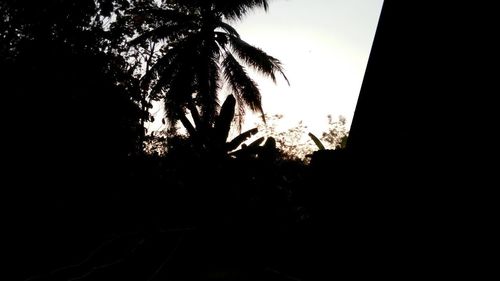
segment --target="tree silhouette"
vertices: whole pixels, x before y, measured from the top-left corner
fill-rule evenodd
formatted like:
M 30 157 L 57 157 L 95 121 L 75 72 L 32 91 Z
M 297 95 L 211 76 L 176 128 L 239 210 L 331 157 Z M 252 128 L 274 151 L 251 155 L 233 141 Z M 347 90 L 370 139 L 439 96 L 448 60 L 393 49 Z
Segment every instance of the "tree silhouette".
M 129 16 L 134 22 L 149 24 L 149 29 L 131 41 L 131 44 L 154 42 L 164 43 L 162 55 L 145 75 L 142 80 L 145 86 L 149 86 L 151 99 L 164 99 L 168 122 L 172 127 L 180 120 L 191 135 L 203 136 L 213 126 L 218 115 L 218 96 L 224 79 L 228 84 L 235 98 L 240 118 L 244 114 L 246 106 L 255 112 L 263 113 L 261 101 L 261 94 L 256 83 L 248 74 L 242 62 L 276 81 L 276 73 L 282 74 L 286 80 L 280 61 L 241 39 L 238 33 L 226 20 L 239 20 L 251 9 L 260 7 L 267 9 L 269 1 L 225 1 L 221 0 L 201 1 L 169 1 L 160 8 L 148 6 L 144 7 L 137 7 L 130 12 Z M 188 110 L 195 124 L 192 124 L 186 117 Z
M 11 187 L 20 186 L 24 188 L 8 188 L 4 196 L 10 200 L 5 206 L 14 222 L 3 225 L 14 243 L 21 243 L 26 246 L 22 250 L 15 246 L 4 250 L 2 254 L 11 257 L 15 254 L 20 258 L 11 260 L 14 266 L 7 266 L 11 272 L 22 275 L 28 274 L 36 267 L 48 266 L 55 260 L 43 253 L 49 250 L 56 257 L 71 256 L 80 238 L 103 231 L 98 225 L 113 204 L 110 199 L 114 188 L 129 182 L 132 157 L 137 152 L 139 109 L 128 95 L 133 80 L 127 78 L 123 59 L 102 49 L 106 42 L 100 23 L 92 20 L 98 11 L 93 1 L 15 1 L 7 0 L 0 3 L 0 80 L 3 102 L 2 119 L 6 121 L 3 129 L 4 139 L 3 145 L 4 179 Z M 29 229 L 38 229 L 28 236 Z M 98 188 L 104 184 L 108 188 Z

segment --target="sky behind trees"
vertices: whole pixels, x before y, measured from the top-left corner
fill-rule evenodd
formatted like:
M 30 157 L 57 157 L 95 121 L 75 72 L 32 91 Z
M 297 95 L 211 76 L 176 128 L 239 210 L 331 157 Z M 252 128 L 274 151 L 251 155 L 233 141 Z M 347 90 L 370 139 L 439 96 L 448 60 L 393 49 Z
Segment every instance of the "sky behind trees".
M 244 40 L 261 48 L 269 54 L 281 60 L 291 84 L 289 87 L 284 79 L 278 79 L 278 84 L 274 85 L 270 80 L 256 78 L 263 94 L 263 109 L 269 114 L 284 114 L 283 126 L 290 126 L 302 119 L 310 129 L 318 133 L 327 129 L 327 114 L 345 116 L 349 127 L 352 118 L 368 59 L 382 5 L 384 0 L 275 0 L 270 3 L 269 11 L 254 10 L 240 23 L 235 26 Z
M 268 115 L 279 114 L 283 115 L 281 126 L 285 128 L 295 126 L 301 119 L 313 133 L 319 134 L 327 130 L 328 124 L 327 114 L 345 116 L 349 127 L 351 122 L 367 63 L 382 5 L 384 0 L 272 0 L 267 12 L 260 9 L 253 10 L 242 21 L 233 24 L 245 41 L 262 49 L 282 62 L 291 85 L 289 86 L 283 78 L 279 77 L 276 85 L 268 79 L 252 73 L 262 92 L 264 110 Z M 248 115 L 245 127 L 250 127 L 261 119 Z M 149 128 L 160 126 L 159 120 Z

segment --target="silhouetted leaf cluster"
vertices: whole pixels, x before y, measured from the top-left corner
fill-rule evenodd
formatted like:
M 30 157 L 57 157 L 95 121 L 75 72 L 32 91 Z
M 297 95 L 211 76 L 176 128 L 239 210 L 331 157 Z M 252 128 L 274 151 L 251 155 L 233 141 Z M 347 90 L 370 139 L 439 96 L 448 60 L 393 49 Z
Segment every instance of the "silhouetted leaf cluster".
M 244 42 L 235 29 L 224 20 L 241 17 L 253 7 L 267 7 L 267 1 L 222 1 L 168 1 L 160 6 L 141 6 L 130 9 L 120 22 L 125 26 L 133 25 L 139 28 L 133 30 L 141 34 L 129 42 L 134 47 L 148 49 L 149 46 L 157 44 L 161 46 L 157 58 L 145 67 L 145 74 L 141 81 L 148 91 L 148 98 L 164 100 L 168 122 L 172 127 L 184 117 L 188 109 L 197 127 L 202 131 L 213 125 L 218 115 L 219 107 L 219 91 L 224 82 L 228 83 L 236 100 L 239 117 L 243 116 L 246 105 L 253 111 L 263 113 L 259 89 L 240 62 L 243 62 L 276 81 L 275 72 L 285 76 L 280 62 L 260 49 Z

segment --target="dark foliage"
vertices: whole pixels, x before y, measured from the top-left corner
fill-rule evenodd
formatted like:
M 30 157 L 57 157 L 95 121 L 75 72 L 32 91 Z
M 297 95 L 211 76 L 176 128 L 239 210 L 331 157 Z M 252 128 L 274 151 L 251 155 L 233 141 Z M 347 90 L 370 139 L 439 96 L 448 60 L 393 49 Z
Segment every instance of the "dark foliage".
M 168 153 L 164 156 L 142 154 L 143 124 L 149 117 L 147 109 L 151 100 L 128 61 L 122 52 L 126 49 L 123 35 L 146 34 L 138 39 L 175 34 L 177 47 L 197 46 L 177 37 L 177 30 L 187 31 L 193 22 L 182 20 L 183 25 L 154 25 L 157 18 L 172 19 L 175 15 L 170 10 L 152 11 L 152 1 L 103 0 L 72 1 L 68 0 L 26 1 L 3 0 L 0 4 L 0 85 L 3 109 L 2 194 L 2 234 L 6 234 L 2 244 L 3 279 L 24 280 L 99 280 L 321 280 L 344 277 L 366 279 L 376 277 L 395 280 L 434 276 L 466 272 L 471 263 L 463 263 L 465 247 L 457 234 L 465 231 L 444 231 L 446 227 L 472 215 L 443 205 L 456 190 L 432 189 L 434 182 L 426 173 L 439 166 L 441 162 L 426 166 L 412 160 L 432 156 L 423 149 L 410 150 L 420 142 L 408 138 L 412 135 L 403 118 L 394 119 L 393 127 L 383 130 L 371 123 L 380 121 L 369 114 L 376 111 L 405 117 L 404 111 L 386 104 L 393 97 L 408 104 L 419 91 L 420 73 L 402 62 L 409 50 L 421 54 L 405 32 L 423 29 L 435 35 L 443 34 L 432 30 L 441 23 L 425 17 L 426 8 L 412 12 L 415 7 L 400 1 L 386 1 L 364 86 L 360 106 L 356 115 L 351 141 L 344 150 L 321 150 L 313 153 L 310 165 L 284 158 L 269 139 L 239 146 L 253 131 L 228 141 L 228 135 L 240 98 L 254 110 L 261 110 L 256 87 L 232 53 L 225 52 L 219 66 L 214 52 L 203 53 L 208 73 L 196 74 L 197 83 L 187 85 L 192 59 L 186 54 L 193 49 L 182 48 L 155 59 L 164 65 L 160 69 L 150 68 L 150 75 L 170 72 L 183 79 L 163 81 L 178 90 L 169 95 L 181 95 L 176 118 L 182 119 L 192 137 L 168 136 Z M 238 58 L 274 78 L 274 73 L 282 72 L 278 61 L 241 41 L 234 28 L 217 21 L 216 44 L 229 46 Z M 253 7 L 267 8 L 268 1 L 185 0 L 163 2 L 190 17 L 205 9 L 218 12 L 217 17 L 240 19 Z M 223 77 L 233 82 L 234 93 L 219 110 L 212 94 L 218 89 L 214 81 Z M 151 18 L 126 18 L 125 10 L 150 11 Z M 209 93 L 192 104 L 184 100 L 194 90 Z M 196 126 L 196 108 L 202 109 L 201 117 L 209 116 L 207 126 Z M 113 14 L 126 25 L 109 26 L 106 22 Z M 417 65 L 430 62 L 425 52 L 411 62 Z M 423 16 L 434 25 L 414 27 Z M 401 89 L 416 88 L 410 97 L 401 95 Z M 220 77 L 215 74 L 218 66 L 226 68 Z M 194 125 L 185 117 L 188 110 L 192 114 Z M 389 135 L 394 139 L 392 148 L 387 144 Z M 195 42 L 209 42 L 193 35 Z M 417 84 L 407 73 L 419 78 Z M 152 63 L 151 54 L 143 56 Z M 391 135 L 400 126 L 399 134 Z M 155 33 L 141 33 L 153 29 Z
M 3 130 L 3 178 L 7 212 L 1 215 L 6 221 L 5 232 L 12 242 L 3 253 L 13 266 L 8 266 L 10 274 L 16 272 L 17 280 L 33 272 L 35 268 L 44 268 L 57 264 L 66 257 L 71 260 L 73 252 L 91 242 L 99 227 L 106 228 L 104 210 L 111 208 L 108 203 L 114 191 L 125 182 L 130 169 L 128 161 L 139 150 L 139 110 L 128 94 L 133 85 L 124 78 L 124 63 L 120 58 L 101 51 L 102 30 L 92 26 L 92 18 L 97 10 L 93 1 L 1 1 L 2 25 L 0 29 L 0 79 L 3 109 L 1 115 L 5 123 Z M 50 257 L 44 257 L 51 252 L 55 255 Z M 88 242 L 80 238 L 89 236 Z
M 213 125 L 218 116 L 219 106 L 219 91 L 224 83 L 228 84 L 236 101 L 238 116 L 242 117 L 247 106 L 253 111 L 263 114 L 260 92 L 255 82 L 248 74 L 242 62 L 267 76 L 276 82 L 276 72 L 286 78 L 280 61 L 242 40 L 236 30 L 228 24 L 226 20 L 240 18 L 251 9 L 260 7 L 267 8 L 267 1 L 168 1 L 159 7 L 152 5 L 137 6 L 127 11 L 120 21 L 122 30 L 129 26 L 135 26 L 134 31 L 140 34 L 130 41 L 131 46 L 143 47 L 157 44 L 161 44 L 161 53 L 151 67 L 146 66 L 146 73 L 142 80 L 143 84 L 149 91 L 147 95 L 149 99 L 161 99 L 165 105 L 167 121 L 172 128 L 186 115 L 188 109 L 194 120 L 194 125 L 201 133 Z

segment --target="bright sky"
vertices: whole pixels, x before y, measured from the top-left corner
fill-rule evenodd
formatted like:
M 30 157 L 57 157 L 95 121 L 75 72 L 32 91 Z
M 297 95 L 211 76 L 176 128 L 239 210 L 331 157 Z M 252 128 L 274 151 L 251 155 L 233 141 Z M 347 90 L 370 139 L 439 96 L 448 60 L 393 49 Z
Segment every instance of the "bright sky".
M 343 115 L 350 126 L 367 63 L 380 13 L 384 0 L 271 0 L 268 12 L 257 10 L 252 12 L 240 22 L 234 25 L 244 40 L 253 45 L 259 47 L 282 62 L 291 85 L 289 87 L 284 79 L 280 79 L 276 85 L 268 79 L 255 76 L 262 93 L 264 111 L 268 114 L 284 114 L 282 126 L 293 126 L 302 120 L 312 132 L 319 134 L 327 129 L 327 115 L 337 116 Z
M 241 22 L 232 23 L 244 40 L 262 49 L 269 54 L 281 60 L 291 85 L 289 87 L 284 79 L 278 79 L 277 86 L 270 80 L 254 75 L 263 96 L 264 111 L 268 114 L 280 114 L 284 116 L 281 126 L 285 128 L 292 127 L 302 120 L 314 134 L 319 135 L 328 128 L 327 115 L 346 117 L 348 126 L 351 122 L 367 63 L 382 5 L 384 0 L 271 0 L 268 13 L 261 9 L 250 12 Z M 247 115 L 247 123 L 245 127 L 250 127 L 258 119 Z

